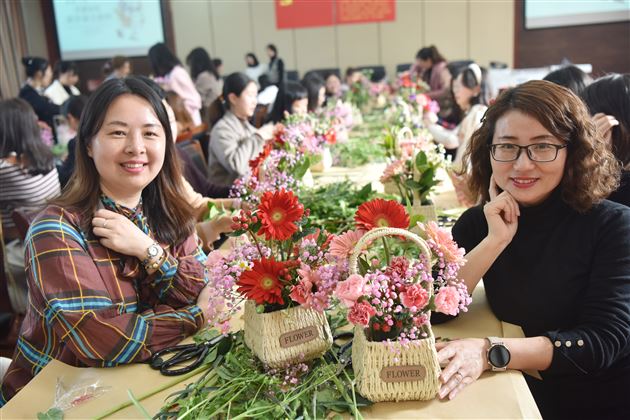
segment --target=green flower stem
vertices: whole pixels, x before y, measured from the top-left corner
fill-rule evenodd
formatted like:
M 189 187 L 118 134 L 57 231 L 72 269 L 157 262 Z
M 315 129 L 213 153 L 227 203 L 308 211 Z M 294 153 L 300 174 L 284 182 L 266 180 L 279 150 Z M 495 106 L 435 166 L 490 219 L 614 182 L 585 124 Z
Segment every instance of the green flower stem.
M 390 263 L 390 251 L 385 237 L 383 237 L 381 238 L 383 242 L 386 259 L 387 265 L 391 264 Z
M 207 365 L 203 365 L 196 369 L 184 375 L 177 377 L 163 385 L 157 388 L 139 396 L 136 400 L 137 402 L 141 401 L 158 393 L 164 390 L 172 387 L 184 381 L 189 378 L 198 374 L 210 368 L 212 366 L 209 364 Z M 95 420 L 100 420 L 110 416 L 115 413 L 134 404 L 133 401 L 127 401 L 105 412 L 95 416 Z

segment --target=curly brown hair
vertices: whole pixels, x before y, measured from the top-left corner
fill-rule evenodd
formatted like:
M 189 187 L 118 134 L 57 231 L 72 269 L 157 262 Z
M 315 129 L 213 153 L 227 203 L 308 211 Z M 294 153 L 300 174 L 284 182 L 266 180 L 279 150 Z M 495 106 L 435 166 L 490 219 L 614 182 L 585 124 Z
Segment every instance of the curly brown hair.
M 468 188 L 481 204 L 489 200 L 489 186 L 492 173 L 489 146 L 492 142 L 497 121 L 509 110 L 518 110 L 536 119 L 553 135 L 567 143 L 567 158 L 561 183 L 563 201 L 579 212 L 584 212 L 605 198 L 618 187 L 621 167 L 604 141 L 596 134 L 595 127 L 584 103 L 568 89 L 547 81 L 534 80 L 503 92 L 488 109 L 482 120 L 482 125 L 472 136 L 465 154 L 463 168 L 469 168 L 468 179 Z

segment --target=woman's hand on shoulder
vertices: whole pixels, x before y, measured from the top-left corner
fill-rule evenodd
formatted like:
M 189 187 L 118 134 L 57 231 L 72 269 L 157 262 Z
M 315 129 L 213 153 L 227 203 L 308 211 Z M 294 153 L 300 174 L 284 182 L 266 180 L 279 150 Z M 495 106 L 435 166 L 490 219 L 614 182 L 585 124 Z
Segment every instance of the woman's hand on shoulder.
M 155 242 L 131 221 L 124 216 L 115 212 L 104 209 L 100 209 L 96 211 L 92 220 L 93 231 L 96 236 L 100 238 L 99 241 L 103 246 L 125 255 L 134 256 L 143 261 L 147 256 L 147 248 Z
M 447 398 L 452 399 L 466 386 L 477 380 L 485 370 L 489 369 L 486 355 L 488 348 L 487 340 L 478 338 L 472 338 L 470 339 L 461 339 L 445 342 L 436 342 L 436 348 L 438 351 L 438 360 L 443 368 L 439 379 L 442 384 L 440 388 L 439 395 L 441 399 Z
M 490 201 L 484 205 L 483 211 L 487 221 L 488 227 L 488 238 L 495 241 L 504 246 L 511 242 L 518 228 L 518 218 L 520 215 L 520 210 L 518 204 L 514 198 L 506 191 L 499 193 L 498 188 L 493 176 L 491 176 L 489 189 L 490 197 Z

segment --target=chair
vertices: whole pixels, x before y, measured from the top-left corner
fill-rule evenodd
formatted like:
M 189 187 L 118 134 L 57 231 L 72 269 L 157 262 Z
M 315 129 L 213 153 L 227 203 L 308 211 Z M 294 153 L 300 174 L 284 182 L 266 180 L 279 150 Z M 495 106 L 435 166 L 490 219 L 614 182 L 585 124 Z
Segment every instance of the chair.
M 403 63 L 405 64 L 400 64 L 396 65 L 396 73 L 399 74 L 410 70 L 412 63 Z
M 447 64 L 447 67 L 451 74 L 453 78 L 457 77 L 461 71 L 462 71 L 469 65 L 475 62 L 471 60 L 458 60 L 456 61 L 452 61 Z
M 304 77 L 305 77 L 306 79 L 307 75 L 314 73 L 318 74 L 321 78 L 325 80 L 327 76 L 331 74 L 335 74 L 337 77 L 341 79 L 341 72 L 339 68 L 325 68 L 323 69 L 317 69 L 311 70 L 306 73 Z
M 300 81 L 299 76 L 299 72 L 296 70 L 287 70 L 286 73 L 286 80 L 296 81 L 298 82 Z
M 386 71 L 384 66 L 360 66 L 355 68 L 357 70 L 361 71 L 365 70 L 369 70 L 372 71 L 371 80 L 373 82 L 378 82 L 383 81 L 386 77 Z

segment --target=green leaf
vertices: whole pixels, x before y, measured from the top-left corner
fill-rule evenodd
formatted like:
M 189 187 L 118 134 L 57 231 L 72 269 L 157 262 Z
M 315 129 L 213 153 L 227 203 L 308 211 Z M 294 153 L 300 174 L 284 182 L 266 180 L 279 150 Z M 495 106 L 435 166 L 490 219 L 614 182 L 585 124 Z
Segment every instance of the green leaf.
M 410 218 L 410 224 L 409 228 L 415 227 L 417 223 L 420 222 L 424 223 L 424 222 L 426 218 L 424 215 L 418 214 L 412 214 Z
M 418 189 L 422 188 L 423 184 L 412 179 L 407 179 L 405 182 L 405 186 L 410 189 Z
M 38 412 L 37 415 L 37 419 L 40 420 L 61 420 L 64 418 L 64 414 L 62 410 L 58 408 L 55 407 L 50 409 L 44 413 Z
M 307 157 L 305 157 L 302 162 L 302 163 L 293 168 L 293 174 L 295 179 L 301 180 L 311 165 L 310 159 Z
M 415 163 L 416 167 L 419 169 L 427 165 L 428 161 L 427 153 L 423 151 L 419 151 L 416 156 Z
M 134 396 L 131 390 L 129 388 L 127 391 L 128 396 L 131 400 L 133 404 L 143 416 L 147 419 L 151 420 L 153 418 L 152 417 Z
M 364 259 L 363 258 L 359 258 L 358 260 L 359 266 L 359 271 L 362 276 L 363 276 L 370 270 L 370 266 L 368 262 Z

